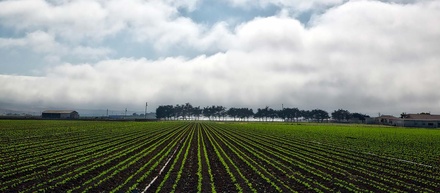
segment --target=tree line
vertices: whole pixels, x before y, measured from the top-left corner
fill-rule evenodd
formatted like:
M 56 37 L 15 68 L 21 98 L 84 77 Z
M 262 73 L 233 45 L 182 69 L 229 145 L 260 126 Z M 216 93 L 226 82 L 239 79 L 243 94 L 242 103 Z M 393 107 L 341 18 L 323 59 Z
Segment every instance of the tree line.
M 223 106 L 207 106 L 202 108 L 199 106 L 194 106 L 189 103 L 187 103 L 180 105 L 179 104 L 173 105 L 161 105 L 156 110 L 156 118 L 163 120 L 175 120 L 179 119 L 188 120 L 198 120 L 202 117 L 206 117 L 210 120 L 226 120 L 226 118 L 242 121 L 245 121 L 254 118 L 263 121 L 273 121 L 276 119 L 280 119 L 291 122 L 297 122 L 301 120 L 305 121 L 322 122 L 327 121 L 331 118 L 335 121 L 340 122 L 347 122 L 354 119 L 364 122 L 368 115 L 357 113 L 351 113 L 347 110 L 340 109 L 336 110 L 330 114 L 327 111 L 319 109 L 309 110 L 301 110 L 297 108 L 284 108 L 280 110 L 275 110 L 267 106 L 264 108 L 258 108 L 256 112 L 254 113 L 253 109 L 232 107 L 228 109 Z

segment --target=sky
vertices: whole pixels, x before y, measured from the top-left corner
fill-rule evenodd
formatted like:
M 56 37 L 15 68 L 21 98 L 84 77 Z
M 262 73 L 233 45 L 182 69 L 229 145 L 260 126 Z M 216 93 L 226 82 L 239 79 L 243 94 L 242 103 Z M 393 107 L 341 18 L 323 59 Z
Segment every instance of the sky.
M 440 1 L 434 0 L 211 0 L 1 0 L 0 8 L 0 108 L 19 109 L 128 109 L 142 112 L 146 101 L 151 112 L 159 105 L 191 103 L 196 106 L 221 105 L 228 107 L 272 108 L 295 107 L 302 109 L 323 109 L 330 113 L 339 108 L 371 115 L 430 112 L 440 114 Z

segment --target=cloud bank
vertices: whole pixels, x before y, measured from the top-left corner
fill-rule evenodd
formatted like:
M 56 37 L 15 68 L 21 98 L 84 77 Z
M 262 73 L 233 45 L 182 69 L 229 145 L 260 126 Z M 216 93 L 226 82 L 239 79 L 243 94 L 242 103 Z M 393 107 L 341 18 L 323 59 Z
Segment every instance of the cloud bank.
M 256 108 L 267 106 L 275 108 L 282 106 L 309 109 L 319 108 L 330 111 L 340 108 L 375 115 L 379 112 L 387 114 L 399 114 L 403 111 L 440 113 L 440 64 L 440 28 L 437 24 L 440 18 L 440 3 L 436 1 L 395 1 L 391 2 L 373 1 L 293 1 L 258 1 L 262 6 L 269 3 L 281 7 L 278 14 L 268 17 L 256 17 L 251 20 L 232 26 L 227 21 L 209 24 L 197 23 L 190 18 L 182 16 L 178 10 L 197 11 L 198 1 L 23 1 L 0 1 L 0 18 L 1 26 L 25 32 L 21 37 L 0 37 L 0 49 L 7 50 L 26 48 L 47 58 L 52 58 L 56 64 L 47 66 L 39 76 L 31 76 L 6 74 L 0 75 L 0 101 L 6 103 L 66 107 L 97 108 L 127 108 L 141 109 L 146 100 L 154 108 L 158 105 L 190 102 L 202 106 L 210 105 L 241 106 Z M 153 50 L 165 54 L 159 58 L 120 56 L 112 57 L 118 48 L 105 43 L 124 33 L 125 40 L 135 44 L 149 44 Z M 325 11 L 316 15 L 306 24 L 281 10 L 309 10 L 316 7 Z M 177 55 L 166 56 L 176 50 L 180 52 L 190 51 L 196 56 Z M 239 7 L 248 1 L 229 0 L 230 5 Z M 83 57 L 83 62 L 76 63 L 67 61 L 71 58 Z M 79 8 L 82 14 L 76 14 Z

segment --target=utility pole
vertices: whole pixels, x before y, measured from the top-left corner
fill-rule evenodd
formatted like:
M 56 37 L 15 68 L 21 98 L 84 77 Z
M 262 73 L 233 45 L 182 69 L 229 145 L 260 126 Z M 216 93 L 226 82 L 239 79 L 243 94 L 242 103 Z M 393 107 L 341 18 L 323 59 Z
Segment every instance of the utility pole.
M 146 102 L 145 111 L 145 120 L 147 117 L 147 110 L 148 102 Z
M 127 115 L 127 108 L 125 108 L 125 116 L 124 117 L 128 116 Z

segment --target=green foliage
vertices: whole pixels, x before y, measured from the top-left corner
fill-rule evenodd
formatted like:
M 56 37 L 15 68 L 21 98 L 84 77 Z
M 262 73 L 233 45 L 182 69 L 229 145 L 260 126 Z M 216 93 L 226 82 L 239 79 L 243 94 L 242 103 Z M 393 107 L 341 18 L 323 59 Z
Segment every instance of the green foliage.
M 179 192 L 181 187 L 189 189 L 193 192 L 221 192 L 225 191 L 244 192 L 435 192 L 440 185 L 440 130 L 431 129 L 384 127 L 363 125 L 331 124 L 238 122 L 226 123 L 200 122 L 153 122 L 149 123 L 129 122 L 55 121 L 6 121 L 0 121 L 0 192 L 50 192 L 54 191 L 77 192 L 120 192 L 141 191 L 152 185 L 148 192 Z M 285 119 L 296 119 L 292 114 Z M 309 119 L 319 119 L 313 116 Z M 222 189 L 226 185 L 229 189 Z
M 440 130 L 419 128 L 404 128 L 369 125 L 325 124 L 309 124 L 305 123 L 297 124 L 274 124 L 254 123 L 252 124 L 242 124 L 233 127 L 241 127 L 251 132 L 262 133 L 271 133 L 275 137 L 279 136 L 286 137 L 290 137 L 296 139 L 301 139 L 312 142 L 328 144 L 337 147 L 368 153 L 372 153 L 385 156 L 389 156 L 430 165 L 440 165 Z

